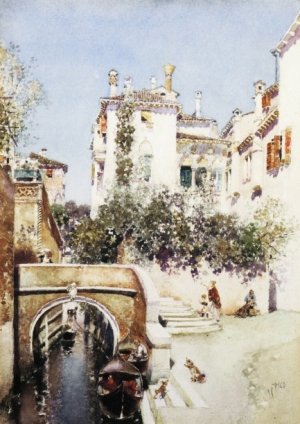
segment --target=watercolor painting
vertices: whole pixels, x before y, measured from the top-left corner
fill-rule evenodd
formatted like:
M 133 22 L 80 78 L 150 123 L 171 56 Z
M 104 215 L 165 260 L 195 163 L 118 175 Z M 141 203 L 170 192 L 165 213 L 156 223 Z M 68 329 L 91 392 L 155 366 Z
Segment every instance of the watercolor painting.
M 172 424 L 183 420 L 195 424 L 298 424 L 300 420 L 300 298 L 299 293 L 300 257 L 300 173 L 298 162 L 300 155 L 300 0 L 0 0 L 0 424 Z

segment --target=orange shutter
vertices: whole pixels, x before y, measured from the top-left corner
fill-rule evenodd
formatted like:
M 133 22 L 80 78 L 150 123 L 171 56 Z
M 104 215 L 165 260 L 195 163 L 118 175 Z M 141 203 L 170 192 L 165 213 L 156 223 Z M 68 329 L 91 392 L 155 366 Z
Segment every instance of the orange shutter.
M 292 133 L 291 128 L 286 128 L 285 133 L 285 164 L 290 164 L 291 160 L 291 141 L 292 143 L 291 137 Z
M 274 168 L 278 168 L 280 167 L 281 149 L 281 141 L 280 136 L 274 136 Z
M 271 101 L 270 97 L 268 93 L 265 93 L 262 97 L 262 107 L 265 108 L 269 106 L 270 106 L 271 102 Z
M 271 142 L 267 144 L 267 171 L 271 170 L 272 168 L 272 142 Z
M 100 131 L 102 134 L 106 134 L 107 130 L 107 121 L 105 117 L 105 116 L 102 115 L 100 118 Z

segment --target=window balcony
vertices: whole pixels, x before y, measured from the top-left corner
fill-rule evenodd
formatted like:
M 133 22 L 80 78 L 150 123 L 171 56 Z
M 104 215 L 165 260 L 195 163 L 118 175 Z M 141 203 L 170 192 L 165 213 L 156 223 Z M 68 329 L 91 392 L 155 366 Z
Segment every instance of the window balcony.
M 40 173 L 39 169 L 24 169 L 20 168 L 22 169 L 15 169 L 14 174 L 14 179 L 17 181 L 22 181 L 26 182 L 35 181 L 41 181 L 42 179 L 41 173 Z

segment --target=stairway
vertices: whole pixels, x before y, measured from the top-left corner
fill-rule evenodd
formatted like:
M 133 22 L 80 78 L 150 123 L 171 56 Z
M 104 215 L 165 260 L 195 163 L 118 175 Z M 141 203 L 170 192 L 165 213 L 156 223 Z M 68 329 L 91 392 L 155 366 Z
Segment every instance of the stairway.
M 164 398 L 159 397 L 155 399 L 155 390 L 158 388 L 159 384 L 155 385 L 150 385 L 144 396 L 142 410 L 143 422 L 146 424 L 167 424 L 175 422 L 169 417 L 175 414 L 180 419 L 180 417 L 189 417 L 189 410 L 195 414 L 195 409 L 199 411 L 208 408 L 208 405 L 196 391 L 190 382 L 186 381 L 182 378 L 180 373 L 175 373 L 171 372 L 170 378 L 167 387 L 167 392 Z
M 197 334 L 220 330 L 222 328 L 221 324 L 210 318 L 200 317 L 196 310 L 195 310 L 180 300 L 176 300 L 170 297 L 161 297 L 160 299 L 159 320 L 162 326 L 165 327 L 169 334 Z

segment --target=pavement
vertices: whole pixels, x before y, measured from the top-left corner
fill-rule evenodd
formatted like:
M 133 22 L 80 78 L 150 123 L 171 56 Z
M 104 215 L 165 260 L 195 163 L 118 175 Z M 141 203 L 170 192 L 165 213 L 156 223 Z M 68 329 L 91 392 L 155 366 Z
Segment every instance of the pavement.
M 300 313 L 279 311 L 270 314 L 244 319 L 227 316 L 222 317 L 221 321 L 223 329 L 219 331 L 197 334 L 173 334 L 171 356 L 173 364 L 167 394 L 164 399 L 153 400 L 153 394 L 158 385 L 151 387 L 146 394 L 144 404 L 148 403 L 148 414 L 144 420 L 144 424 L 172 424 L 179 422 L 210 424 L 300 424 Z M 191 359 L 200 370 L 206 374 L 206 382 L 202 384 L 191 382 L 189 370 L 184 366 L 187 357 Z

